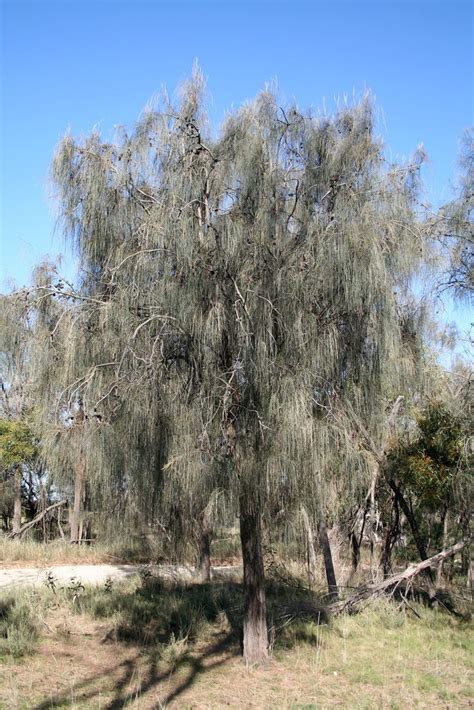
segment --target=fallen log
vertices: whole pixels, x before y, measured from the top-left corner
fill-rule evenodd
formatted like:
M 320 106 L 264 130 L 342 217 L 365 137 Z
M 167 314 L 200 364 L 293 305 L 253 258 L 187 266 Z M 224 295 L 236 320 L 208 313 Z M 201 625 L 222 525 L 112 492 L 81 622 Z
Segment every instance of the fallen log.
M 11 538 L 20 537 L 22 536 L 22 534 L 42 520 L 46 515 L 50 511 L 59 507 L 63 505 L 67 505 L 68 501 L 66 500 L 61 500 L 49 506 L 42 511 L 30 521 L 26 523 L 16 532 L 10 532 L 7 537 Z
M 402 572 L 393 575 L 378 583 L 373 583 L 359 588 L 352 594 L 346 598 L 328 605 L 327 610 L 330 614 L 336 615 L 345 612 L 351 613 L 356 607 L 365 601 L 376 598 L 389 591 L 394 592 L 401 583 L 412 579 L 421 572 L 431 567 L 456 554 L 470 543 L 470 538 L 453 545 L 454 546 L 416 564 L 412 564 Z

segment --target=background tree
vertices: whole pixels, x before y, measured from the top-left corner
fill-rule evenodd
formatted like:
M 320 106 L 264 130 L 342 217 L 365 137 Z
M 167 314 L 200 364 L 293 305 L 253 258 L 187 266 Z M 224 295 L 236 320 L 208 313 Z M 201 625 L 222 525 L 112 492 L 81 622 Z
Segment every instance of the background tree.
M 32 431 L 25 421 L 17 420 L 0 419 L 0 464 L 3 475 L 2 485 L 3 503 L 8 509 L 9 499 L 12 499 L 13 506 L 12 523 L 12 533 L 18 534 L 21 528 L 22 514 L 22 499 L 27 497 L 22 490 L 24 471 L 33 464 L 38 455 L 36 440 Z
M 439 241 L 447 264 L 438 287 L 439 292 L 448 291 L 456 297 L 471 303 L 474 292 L 474 239 L 473 218 L 474 196 L 474 129 L 467 129 L 463 137 L 459 162 L 461 170 L 459 181 L 459 194 L 455 199 L 440 208 L 438 212 L 427 224 L 430 231 Z
M 12 532 L 17 533 L 21 528 L 23 498 L 29 505 L 31 515 L 35 513 L 33 500 L 38 491 L 33 491 L 33 480 L 34 468 L 38 461 L 38 453 L 36 437 L 32 429 L 31 412 L 33 402 L 31 387 L 30 325 L 16 299 L 9 296 L 2 296 L 0 306 L 0 466 L 2 474 L 3 512 L 7 518 L 12 507 Z

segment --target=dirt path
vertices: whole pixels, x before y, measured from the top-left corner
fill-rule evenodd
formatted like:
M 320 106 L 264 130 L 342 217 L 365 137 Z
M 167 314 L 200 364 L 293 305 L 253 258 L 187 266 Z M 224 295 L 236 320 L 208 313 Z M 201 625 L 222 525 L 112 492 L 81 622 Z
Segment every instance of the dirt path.
M 50 575 L 54 582 L 59 584 L 70 583 L 72 579 L 86 585 L 103 585 L 108 578 L 114 581 L 123 580 L 139 573 L 145 569 L 155 576 L 182 582 L 192 581 L 195 577 L 195 570 L 190 567 L 170 565 L 150 565 L 102 564 L 96 565 L 84 564 L 76 565 L 53 565 L 42 568 L 0 568 L 0 589 L 11 588 L 21 586 L 36 586 L 44 584 Z M 231 566 L 212 567 L 212 578 L 227 578 L 240 575 L 240 568 Z

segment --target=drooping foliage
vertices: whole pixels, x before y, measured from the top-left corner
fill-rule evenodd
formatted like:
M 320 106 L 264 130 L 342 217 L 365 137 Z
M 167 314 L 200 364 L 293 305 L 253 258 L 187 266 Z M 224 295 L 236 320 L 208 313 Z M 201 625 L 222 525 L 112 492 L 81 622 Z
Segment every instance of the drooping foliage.
M 79 440 L 91 487 L 97 492 L 122 490 L 145 516 L 164 515 L 178 537 L 187 537 L 212 500 L 221 515 L 230 515 L 240 506 L 241 520 L 285 514 L 306 501 L 317 501 L 325 496 L 366 489 L 370 468 L 354 446 L 351 433 L 328 416 L 334 406 L 355 410 L 374 439 L 382 437 L 386 404 L 413 370 L 413 352 L 401 303 L 423 248 L 413 209 L 420 156 L 407 166 L 389 165 L 374 131 L 370 99 L 331 115 L 315 116 L 292 105 L 282 107 L 268 91 L 228 116 L 217 138 L 210 134 L 204 112 L 202 77 L 197 72 L 184 88 L 177 108 L 165 99 L 160 109 L 147 109 L 131 133 L 123 130 L 109 143 L 95 133 L 78 143 L 69 135 L 58 146 L 52 169 L 63 227 L 79 258 L 80 278 L 76 288 L 49 272 L 37 286 L 46 294 L 38 316 L 43 417 L 54 434 L 45 438 L 47 452 L 57 463 L 75 449 L 68 444 L 79 407 L 84 414 Z
M 461 172 L 458 182 L 458 193 L 455 199 L 442 207 L 430 224 L 434 236 L 438 238 L 447 262 L 438 288 L 441 293 L 447 291 L 455 297 L 468 303 L 472 303 L 474 288 L 474 231 L 473 218 L 474 196 L 474 129 L 470 128 L 463 136 L 459 161 Z
M 63 406 L 80 394 L 87 403 L 88 415 L 105 423 L 126 421 L 131 456 L 139 455 L 145 469 L 153 462 L 142 460 L 149 450 L 170 481 L 170 504 L 178 491 L 203 490 L 203 482 L 229 490 L 234 479 L 228 465 L 241 441 L 246 443 L 242 463 L 250 480 L 256 466 L 262 473 L 262 489 L 288 502 L 298 497 L 311 479 L 307 470 L 331 476 L 331 450 L 345 448 L 321 417 L 333 389 L 353 403 L 371 425 L 377 427 L 382 382 L 400 377 L 400 359 L 404 349 L 394 288 L 404 286 L 420 247 L 413 233 L 412 199 L 415 170 L 386 166 L 379 142 L 374 138 L 370 101 L 342 110 L 333 117 L 314 118 L 293 106 L 281 108 L 268 92 L 228 118 L 218 139 L 211 140 L 203 113 L 201 80 L 197 75 L 184 90 L 180 107 L 147 110 L 131 135 L 123 131 L 114 143 L 102 142 L 96 133 L 78 145 L 69 136 L 60 144 L 53 167 L 66 232 L 72 238 L 82 263 L 80 297 L 73 299 L 56 331 L 54 341 L 63 342 L 64 383 Z M 110 467 L 123 452 L 110 451 L 95 469 Z

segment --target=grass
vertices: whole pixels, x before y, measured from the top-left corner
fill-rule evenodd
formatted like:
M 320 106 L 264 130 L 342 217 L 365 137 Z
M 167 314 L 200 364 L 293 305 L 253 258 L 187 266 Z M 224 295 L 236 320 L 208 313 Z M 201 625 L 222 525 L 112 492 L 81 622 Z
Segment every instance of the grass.
M 114 540 L 104 541 L 96 541 L 91 544 L 72 545 L 66 540 L 56 540 L 46 543 L 30 539 L 14 540 L 4 536 L 0 537 L 0 563 L 13 565 L 24 563 L 25 566 L 49 566 L 53 564 L 59 564 L 86 563 L 90 564 L 111 563 L 143 563 L 165 561 L 166 555 L 161 540 L 150 535 L 137 535 L 121 539 L 119 535 Z M 240 557 L 240 538 L 235 536 L 214 539 L 212 546 L 212 556 L 214 564 L 226 563 Z M 188 563 L 193 564 L 195 551 L 191 546 L 188 552 Z
M 2 603 L 2 652 L 0 668 L 0 707 L 42 710 L 49 708 L 189 708 L 253 707 L 262 708 L 404 708 L 408 707 L 451 708 L 472 707 L 472 685 L 473 632 L 469 622 L 413 602 L 411 609 L 381 598 L 356 615 L 327 620 L 321 613 L 317 598 L 302 589 L 292 588 L 275 581 L 268 584 L 268 613 L 272 632 L 273 656 L 269 668 L 245 670 L 240 659 L 240 640 L 242 593 L 239 583 L 214 583 L 210 585 L 172 586 L 146 576 L 123 583 L 85 589 L 72 583 L 60 589 L 24 590 L 13 599 L 10 593 Z
M 0 599 L 0 659 L 6 656 L 18 658 L 33 652 L 39 637 L 39 626 L 31 595 L 23 593 L 17 593 L 13 595 L 6 595 Z
M 9 564 L 24 563 L 25 566 L 47 566 L 64 563 L 68 564 L 77 563 L 91 564 L 110 563 L 136 563 L 156 561 L 162 557 L 162 549 L 158 542 L 154 543 L 146 538 L 139 538 L 127 540 L 118 540 L 114 542 L 96 542 L 92 544 L 72 545 L 67 541 L 56 540 L 46 544 L 33 540 L 17 540 L 0 537 L 0 563 Z

